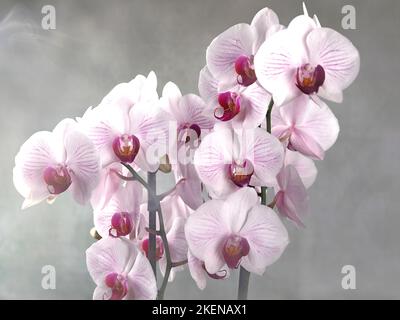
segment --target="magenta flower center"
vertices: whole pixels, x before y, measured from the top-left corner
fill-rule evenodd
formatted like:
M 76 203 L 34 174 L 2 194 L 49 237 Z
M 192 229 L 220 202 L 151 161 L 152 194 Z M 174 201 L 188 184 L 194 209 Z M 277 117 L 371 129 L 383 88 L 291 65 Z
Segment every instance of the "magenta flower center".
M 111 289 L 111 296 L 106 298 L 110 300 L 120 300 L 125 297 L 128 291 L 128 284 L 126 279 L 124 276 L 117 273 L 109 273 L 105 278 L 105 283 L 107 287 Z
M 133 223 L 132 218 L 130 214 L 126 212 L 117 212 L 112 216 L 111 221 L 111 226 L 109 230 L 109 235 L 112 237 L 116 237 L 125 236 L 130 234 L 133 228 Z
M 227 91 L 229 92 L 220 93 L 218 96 L 219 107 L 216 108 L 214 112 L 214 116 L 219 120 L 224 121 L 228 121 L 235 117 L 240 111 L 240 98 L 236 93 Z
M 162 257 L 164 254 L 164 248 L 163 243 L 161 237 L 157 236 L 156 239 L 156 259 L 157 261 L 162 258 Z M 149 252 L 149 240 L 148 238 L 142 241 L 142 249 L 148 258 Z
M 180 141 L 187 143 L 195 141 L 200 138 L 201 132 L 201 128 L 196 124 L 184 124 L 179 128 L 178 139 Z
M 227 238 L 223 247 L 223 256 L 225 261 L 229 268 L 233 269 L 238 267 L 242 258 L 243 257 L 249 255 L 250 247 L 246 239 L 238 235 L 232 235 Z
M 48 167 L 44 170 L 43 175 L 44 181 L 46 182 L 49 193 L 55 195 L 62 193 L 68 189 L 72 182 L 71 177 L 68 170 L 65 166 L 59 166 L 55 167 Z
M 324 83 L 325 79 L 325 72 L 322 66 L 318 64 L 315 68 L 308 63 L 303 65 L 297 69 L 296 80 L 296 85 L 303 93 L 308 94 L 317 93 L 320 86 Z
M 229 175 L 231 179 L 237 186 L 242 187 L 247 186 L 249 183 L 254 172 L 254 168 L 251 162 L 247 160 L 246 160 L 242 163 L 237 163 L 235 162 L 230 165 L 229 166 Z
M 113 142 L 112 146 L 115 154 L 122 162 L 129 163 L 133 162 L 140 148 L 140 144 L 139 140 L 136 136 L 132 135 L 124 134 L 119 137 L 116 137 Z
M 245 86 L 249 86 L 254 83 L 257 79 L 254 68 L 254 56 L 250 56 L 250 57 L 242 55 L 235 61 L 235 70 L 238 75 L 237 78 L 237 82 L 241 85 Z

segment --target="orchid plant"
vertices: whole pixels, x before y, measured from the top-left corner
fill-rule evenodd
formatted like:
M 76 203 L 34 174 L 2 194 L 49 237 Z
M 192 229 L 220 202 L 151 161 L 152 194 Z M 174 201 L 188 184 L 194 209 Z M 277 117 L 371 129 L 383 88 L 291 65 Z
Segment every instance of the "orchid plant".
M 34 133 L 22 146 L 16 156 L 13 174 L 15 187 L 24 198 L 23 209 L 45 200 L 52 204 L 62 193 L 71 192 L 74 199 L 81 204 L 90 203 L 93 209 L 94 228 L 92 234 L 97 240 L 86 252 L 88 270 L 96 285 L 93 299 L 163 299 L 168 282 L 174 281 L 176 273 L 187 268 L 199 289 L 205 289 L 206 282 L 227 279 L 234 270 L 240 268 L 238 299 L 247 299 L 250 272 L 261 276 L 267 267 L 279 259 L 289 242 L 288 232 L 281 219 L 285 218 L 302 228 L 309 210 L 307 189 L 315 182 L 317 170 L 313 160 L 323 160 L 326 151 L 336 142 L 339 131 L 338 121 L 323 99 L 341 103 L 344 91 L 353 81 L 359 72 L 359 53 L 350 41 L 334 30 L 321 26 L 316 16 L 310 17 L 304 5 L 304 13 L 293 19 L 286 28 L 280 24 L 277 16 L 269 7 L 259 11 L 250 24 L 240 23 L 220 34 L 210 44 L 206 53 L 206 65 L 199 74 L 199 96 L 194 94 L 183 95 L 173 82 L 166 83 L 159 98 L 155 72 L 150 72 L 148 76 L 138 75 L 131 82 L 118 84 L 96 107 L 90 107 L 80 118 L 63 120 L 53 130 Z M 165 193 L 157 193 L 157 174 L 172 173 L 176 184 Z M 157 264 L 163 277 L 157 289 Z

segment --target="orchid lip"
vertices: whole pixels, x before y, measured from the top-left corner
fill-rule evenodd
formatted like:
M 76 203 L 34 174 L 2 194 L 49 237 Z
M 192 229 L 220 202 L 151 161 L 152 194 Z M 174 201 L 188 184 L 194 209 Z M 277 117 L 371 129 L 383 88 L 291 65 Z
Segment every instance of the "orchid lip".
M 201 134 L 201 127 L 196 124 L 185 124 L 179 129 L 178 140 L 187 143 L 192 142 L 200 138 Z
M 239 84 L 247 87 L 254 83 L 257 79 L 256 74 L 254 68 L 254 57 L 252 54 L 249 58 L 249 56 L 241 55 L 236 59 L 235 64 L 235 70 L 238 75 L 237 78 L 238 85 Z
M 227 270 L 221 270 L 213 274 L 209 273 L 206 268 L 204 263 L 202 263 L 202 267 L 203 269 L 207 274 L 210 278 L 217 280 L 225 279 L 227 275 Z
M 117 212 L 112 216 L 111 221 L 111 226 L 109 230 L 109 235 L 112 237 L 117 238 L 115 237 L 125 236 L 130 234 L 133 228 L 133 223 L 132 218 L 130 214 L 126 212 Z
M 160 260 L 163 257 L 164 253 L 164 246 L 161 237 L 157 236 L 156 239 L 156 261 Z M 147 258 L 149 258 L 149 238 L 147 238 L 142 241 L 142 249 L 146 255 Z
M 249 254 L 250 248 L 248 241 L 244 238 L 238 235 L 230 235 L 226 240 L 223 247 L 223 256 L 225 261 L 229 268 L 234 269 L 238 268 L 240 264 L 241 259 Z
M 318 93 L 319 87 L 322 86 L 325 80 L 325 72 L 324 68 L 320 65 L 314 67 L 307 63 L 303 65 L 297 69 L 296 78 L 296 85 L 303 93 L 308 94 Z
M 57 195 L 67 190 L 71 184 L 72 180 L 69 171 L 66 166 L 60 166 L 52 167 L 50 166 L 45 169 L 43 173 L 43 178 L 47 185 L 47 188 L 50 194 Z
M 218 95 L 218 99 L 219 107 L 216 108 L 214 112 L 214 116 L 219 120 L 224 121 L 228 121 L 234 118 L 240 111 L 240 96 L 233 92 L 228 91 L 228 92 L 221 93 Z
M 110 300 L 119 300 L 123 299 L 126 295 L 128 291 L 128 284 L 126 279 L 123 275 L 116 273 L 109 273 L 105 278 L 104 282 L 107 287 L 111 289 L 111 296 L 109 297 L 104 296 L 105 300 L 107 298 Z
M 120 136 L 115 138 L 112 144 L 113 149 L 115 154 L 119 159 L 121 161 L 127 163 L 132 163 L 134 160 L 139 151 L 140 147 L 140 142 L 139 140 L 136 136 L 132 135 L 124 134 Z
M 229 175 L 233 183 L 240 187 L 243 187 L 248 185 L 254 172 L 254 167 L 250 161 L 246 160 L 242 163 L 239 163 L 235 162 L 230 165 L 229 166 Z

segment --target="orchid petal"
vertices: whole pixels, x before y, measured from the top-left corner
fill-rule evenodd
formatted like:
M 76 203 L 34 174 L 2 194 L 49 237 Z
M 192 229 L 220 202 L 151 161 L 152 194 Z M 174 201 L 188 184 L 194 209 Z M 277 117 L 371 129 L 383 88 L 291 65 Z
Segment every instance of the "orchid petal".
M 288 232 L 278 217 L 273 210 L 265 206 L 259 205 L 255 205 L 247 215 L 246 223 L 240 231 L 240 235 L 248 241 L 250 248 L 249 254 L 242 259 L 242 265 L 246 270 L 262 275 L 266 267 L 274 263 L 281 255 L 289 242 Z
M 225 236 L 228 235 L 229 231 L 221 215 L 221 210 L 224 202 L 220 200 L 213 200 L 205 203 L 197 209 L 197 211 L 188 218 L 185 228 L 185 234 L 190 249 L 195 257 L 205 262 L 206 269 L 211 273 L 216 273 L 222 268 L 225 263 L 222 254 L 222 247 Z

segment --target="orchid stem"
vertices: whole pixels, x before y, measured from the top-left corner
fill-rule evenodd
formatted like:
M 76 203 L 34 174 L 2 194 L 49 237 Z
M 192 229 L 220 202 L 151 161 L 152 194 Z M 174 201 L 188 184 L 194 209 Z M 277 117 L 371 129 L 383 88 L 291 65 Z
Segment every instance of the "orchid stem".
M 245 269 L 242 267 L 240 267 L 239 284 L 238 292 L 238 296 L 237 300 L 247 300 L 249 283 L 250 277 L 250 272 Z
M 149 191 L 148 201 L 149 223 L 149 230 L 156 230 L 157 226 L 156 221 L 157 216 L 156 215 L 158 204 L 156 198 L 150 195 Z M 157 235 L 154 233 L 149 233 L 149 245 L 148 258 L 154 273 L 155 277 L 157 277 L 156 264 L 156 239 Z M 156 190 L 156 174 L 149 172 L 147 176 L 147 180 L 149 190 L 152 190 L 155 194 Z
M 271 116 L 272 108 L 274 104 L 273 98 L 271 98 L 268 108 L 266 116 L 266 129 L 268 133 L 271 133 L 272 126 L 271 123 Z
M 168 285 L 168 281 L 172 268 L 181 266 L 187 263 L 187 260 L 175 262 L 172 261 L 168 241 L 166 234 L 162 212 L 160 202 L 166 195 L 170 194 L 173 190 L 164 194 L 157 195 L 156 190 L 156 173 L 148 173 L 147 178 L 147 183 L 129 164 L 122 163 L 129 171 L 133 177 L 126 177 L 116 172 L 117 175 L 122 179 L 126 181 L 137 181 L 143 185 L 148 192 L 149 227 L 145 229 L 149 234 L 149 247 L 148 258 L 152 267 L 155 277 L 156 275 L 156 236 L 159 235 L 163 242 L 164 250 L 167 264 L 162 284 L 158 291 L 157 300 L 163 300 L 167 285 Z M 155 229 L 157 228 L 157 214 L 159 221 L 159 230 Z
M 162 284 L 158 292 L 157 300 L 163 300 L 166 288 L 168 284 L 168 281 L 171 270 L 173 266 L 170 253 L 167 237 L 166 234 L 161 207 L 159 204 L 157 211 L 159 219 L 159 224 L 160 228 L 159 232 L 162 239 L 167 263 L 165 272 Z
M 238 300 L 247 300 L 250 276 L 250 272 L 249 272 L 245 269 L 242 267 L 240 267 L 239 281 L 238 296 Z M 270 103 L 269 103 L 266 115 L 266 129 L 268 133 L 271 133 L 271 114 L 274 103 L 273 99 L 271 97 Z M 261 186 L 261 204 L 263 205 L 267 205 L 267 187 L 263 186 L 262 188 Z

